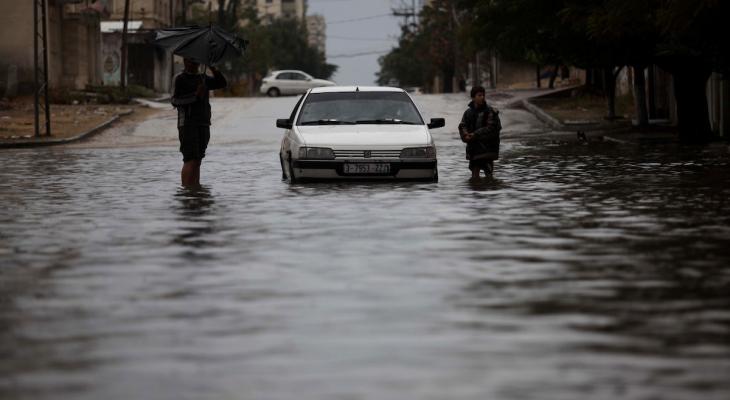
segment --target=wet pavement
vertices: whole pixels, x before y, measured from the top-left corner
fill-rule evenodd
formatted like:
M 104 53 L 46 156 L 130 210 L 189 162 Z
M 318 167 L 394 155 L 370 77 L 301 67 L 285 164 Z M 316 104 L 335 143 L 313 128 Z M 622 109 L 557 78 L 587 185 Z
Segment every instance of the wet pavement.
M 730 395 L 730 157 L 725 149 L 663 145 L 639 146 L 552 139 L 528 112 L 503 109 L 504 139 L 495 177 L 471 183 L 455 126 L 465 103 L 463 96 L 416 96 L 426 118 L 446 116 L 447 128 L 434 131 L 439 157 L 440 183 L 323 183 L 290 185 L 280 180 L 277 151 L 282 132 L 273 127 L 275 118 L 288 116 L 296 98 L 215 100 L 213 138 L 203 169 L 204 188 L 195 192 L 178 188 L 180 160 L 172 111 L 135 127 L 120 126 L 87 142 L 71 146 L 3 151 L 0 181 L 0 398 L 15 399 L 554 399 L 727 399 Z

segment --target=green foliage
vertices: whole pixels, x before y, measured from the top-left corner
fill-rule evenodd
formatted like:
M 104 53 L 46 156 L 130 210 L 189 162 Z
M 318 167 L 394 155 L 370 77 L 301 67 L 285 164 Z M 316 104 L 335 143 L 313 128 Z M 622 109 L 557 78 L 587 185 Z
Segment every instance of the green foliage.
M 308 45 L 306 27 L 296 20 L 279 19 L 264 27 L 269 41 L 268 53 L 271 58 L 271 66 L 278 69 L 297 69 L 302 70 L 318 78 L 329 79 L 338 67 L 326 63 L 325 57 L 316 49 Z
M 427 86 L 434 76 L 440 73 L 450 76 L 454 74 L 455 70 L 459 63 L 456 53 L 459 46 L 457 39 L 458 31 L 451 12 L 451 0 L 435 0 L 430 6 L 426 6 L 420 15 L 421 21 L 416 28 L 403 27 L 398 47 L 379 59 L 381 68 L 377 80 L 379 84 L 384 85 L 395 80 L 400 86 Z
M 429 58 L 424 57 L 427 37 L 420 32 L 411 33 L 405 27 L 397 47 L 385 55 L 380 57 L 378 61 L 382 69 L 377 74 L 377 81 L 379 85 L 391 85 L 396 84 L 404 87 L 411 86 L 421 86 L 428 81 L 432 74 L 435 67 Z M 418 63 L 413 61 L 418 59 Z
M 716 71 L 727 74 L 730 66 L 730 42 L 726 39 L 725 20 L 730 13 L 730 2 L 721 0 L 437 0 L 429 7 L 425 7 L 421 15 L 421 23 L 414 31 L 405 30 L 398 47 L 381 59 L 380 81 L 391 79 L 422 80 L 428 78 L 420 74 L 414 74 L 409 63 L 425 64 L 430 74 L 444 66 L 450 58 L 469 57 L 479 50 L 496 50 L 503 58 L 530 61 L 540 65 L 566 64 L 587 68 L 612 69 L 627 65 L 638 66 L 659 63 L 671 70 L 671 65 L 678 58 L 692 58 L 691 62 L 704 64 Z M 454 37 L 458 42 L 456 46 L 451 45 Z

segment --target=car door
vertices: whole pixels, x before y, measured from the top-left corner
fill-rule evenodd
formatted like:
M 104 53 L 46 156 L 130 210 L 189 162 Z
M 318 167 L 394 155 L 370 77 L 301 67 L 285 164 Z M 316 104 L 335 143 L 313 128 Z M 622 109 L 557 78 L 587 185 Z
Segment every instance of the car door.
M 310 87 L 309 85 L 310 81 L 307 76 L 301 73 L 297 72 L 291 72 L 290 74 L 292 79 L 293 85 L 296 89 L 297 94 L 301 93 L 305 93 Z
M 276 86 L 280 91 L 281 94 L 290 94 L 294 93 L 292 86 L 293 86 L 292 80 L 290 76 L 290 73 L 286 72 L 282 72 L 277 75 L 276 80 Z

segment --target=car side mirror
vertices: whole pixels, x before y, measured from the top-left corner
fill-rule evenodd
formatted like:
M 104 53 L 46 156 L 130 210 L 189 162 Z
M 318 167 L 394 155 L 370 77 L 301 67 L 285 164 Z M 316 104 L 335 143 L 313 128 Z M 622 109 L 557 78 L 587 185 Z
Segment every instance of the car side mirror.
M 277 119 L 276 122 L 276 127 L 279 128 L 287 129 L 291 129 L 293 125 L 291 121 L 288 119 Z
M 440 128 L 445 126 L 445 119 L 443 118 L 432 118 L 430 123 L 427 125 L 429 129 Z

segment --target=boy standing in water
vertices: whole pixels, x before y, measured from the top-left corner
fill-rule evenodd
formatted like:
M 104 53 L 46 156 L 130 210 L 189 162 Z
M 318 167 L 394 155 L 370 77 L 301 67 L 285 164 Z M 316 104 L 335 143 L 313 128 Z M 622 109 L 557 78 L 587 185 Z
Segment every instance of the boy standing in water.
M 181 172 L 182 185 L 186 187 L 195 187 L 200 185 L 200 168 L 210 138 L 211 108 L 209 101 L 209 91 L 226 87 L 227 83 L 223 75 L 214 67 L 210 67 L 213 77 L 199 73 L 199 63 L 185 57 L 184 62 L 185 70 L 174 78 L 174 91 L 171 101 L 172 105 L 178 109 L 178 126 L 180 145 L 180 150 L 183 155 L 183 166 Z
M 497 110 L 487 105 L 485 97 L 485 88 L 480 86 L 474 86 L 471 91 L 472 100 L 468 106 L 459 125 L 459 132 L 462 141 L 466 143 L 466 157 L 469 161 L 469 168 L 472 173 L 472 179 L 478 179 L 480 175 L 480 169 L 484 171 L 486 176 L 492 175 L 494 166 L 493 161 L 499 158 L 499 151 L 501 124 Z

